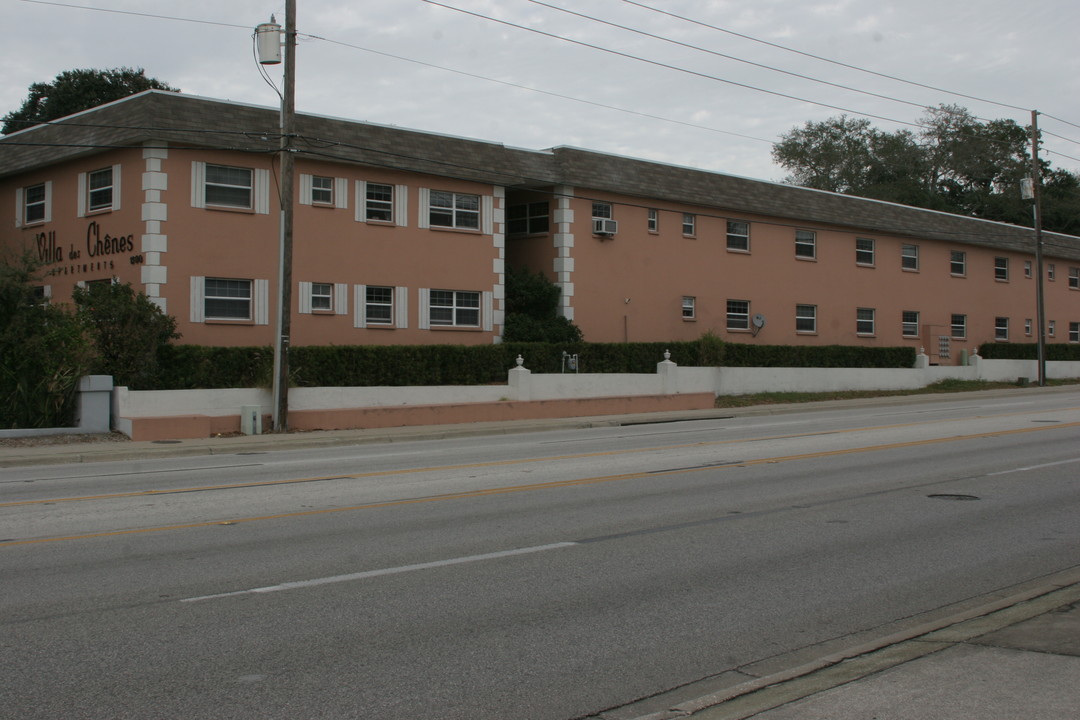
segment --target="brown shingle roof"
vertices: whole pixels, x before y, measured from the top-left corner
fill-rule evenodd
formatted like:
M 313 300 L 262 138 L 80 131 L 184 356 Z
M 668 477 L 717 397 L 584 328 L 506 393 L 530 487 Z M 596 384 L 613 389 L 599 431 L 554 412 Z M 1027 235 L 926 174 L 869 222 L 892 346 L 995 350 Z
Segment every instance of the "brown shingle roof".
M 713 210 L 718 214 L 774 216 L 796 224 L 813 223 L 845 228 L 863 234 L 885 233 L 1026 252 L 1033 252 L 1032 229 L 839 194 L 566 147 L 543 151 L 509 148 L 501 144 L 326 117 L 298 114 L 296 147 L 299 155 L 457 178 L 513 187 L 539 187 L 562 184 L 574 187 L 578 193 L 600 190 L 642 198 L 692 204 Z M 0 178 L 98 152 L 104 147 L 132 147 L 153 139 L 168 142 L 171 147 L 210 147 L 269 153 L 278 149 L 279 117 L 278 110 L 160 91 L 149 91 L 54 122 L 0 138 Z M 1080 237 L 1046 233 L 1046 254 L 1080 261 Z

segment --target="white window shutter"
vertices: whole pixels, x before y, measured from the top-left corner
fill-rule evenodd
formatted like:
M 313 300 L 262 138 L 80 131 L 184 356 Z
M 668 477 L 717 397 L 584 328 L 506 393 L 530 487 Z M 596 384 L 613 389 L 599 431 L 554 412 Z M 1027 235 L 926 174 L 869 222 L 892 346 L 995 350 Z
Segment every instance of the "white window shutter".
M 313 180 L 313 176 L 309 174 L 300 174 L 300 181 L 299 204 L 304 205 L 311 205 L 313 202 L 312 196 Z
M 394 191 L 394 215 L 395 223 L 399 226 L 404 227 L 408 226 L 407 216 L 408 208 L 408 185 L 396 185 Z
M 257 279 L 253 281 L 254 287 L 253 297 L 254 309 L 254 320 L 257 325 L 269 325 L 269 281 L 265 279 Z
M 486 331 L 493 330 L 493 291 L 486 291 L 482 293 L 481 313 L 482 317 L 482 329 Z
M 15 211 L 15 227 L 21 227 L 22 225 L 24 208 L 23 205 L 24 192 L 22 188 L 17 188 L 15 195 L 15 202 L 16 206 Z
M 44 183 L 45 187 L 45 209 L 44 222 L 48 223 L 52 221 L 52 181 L 47 181 Z
M 431 326 L 430 323 L 430 288 L 420 288 L 418 292 L 419 309 L 418 328 L 422 330 L 429 330 Z
M 334 197 L 335 207 L 342 209 L 348 209 L 348 178 L 340 178 L 334 178 Z
M 354 285 L 354 306 L 355 310 L 354 319 L 354 327 L 360 329 L 366 328 L 366 285 Z
M 191 281 L 190 304 L 190 318 L 192 323 L 201 323 L 205 321 L 205 304 L 204 299 L 205 277 L 199 276 L 192 276 Z
M 298 301 L 300 314 L 312 314 L 312 282 L 299 282 L 299 294 Z
M 254 209 L 257 214 L 269 214 L 270 210 L 270 195 L 269 191 L 270 179 L 269 169 L 261 168 L 254 169 L 254 185 L 253 189 L 254 197 Z
M 205 208 L 205 187 L 206 163 L 199 161 L 192 161 L 192 194 L 191 201 L 192 207 L 199 208 Z
M 336 315 L 344 315 L 348 314 L 348 284 L 344 283 L 334 283 L 334 310 Z
M 366 182 L 362 180 L 357 180 L 355 184 L 355 210 L 354 217 L 357 222 L 363 222 L 365 219 L 364 215 L 365 211 L 366 189 Z
M 419 204 L 418 227 L 422 229 L 430 228 L 429 206 L 430 202 L 430 189 L 422 187 L 419 191 L 418 206 Z
M 492 196 L 488 195 L 481 196 L 481 229 L 483 234 L 490 235 L 494 232 L 493 222 L 494 210 L 494 200 Z
M 112 203 L 112 211 L 119 211 L 121 208 L 121 164 L 112 165 L 113 198 Z
M 77 217 L 85 217 L 87 212 L 88 176 L 86 172 L 80 172 L 77 178 Z
M 409 327 L 408 318 L 408 287 L 395 287 L 395 327 L 405 329 Z

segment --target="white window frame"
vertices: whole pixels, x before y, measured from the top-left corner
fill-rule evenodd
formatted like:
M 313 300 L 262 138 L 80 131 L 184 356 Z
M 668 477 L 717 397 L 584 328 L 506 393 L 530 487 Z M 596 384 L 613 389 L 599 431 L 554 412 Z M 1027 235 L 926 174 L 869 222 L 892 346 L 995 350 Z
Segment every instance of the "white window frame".
M 483 295 L 480 291 L 471 291 L 436 289 L 430 289 L 426 311 L 429 327 L 480 328 L 482 324 L 483 311 L 482 307 Z
M 733 220 L 727 220 L 726 225 L 726 250 L 733 252 L 738 252 L 749 253 L 751 248 L 750 239 L 751 225 L 749 221 Z
M 203 323 L 208 321 L 227 323 L 231 322 L 240 324 L 252 322 L 256 325 L 269 325 L 269 281 L 264 279 L 191 276 L 190 308 L 190 321 L 196 323 Z M 207 314 L 206 302 L 208 298 L 206 292 L 207 280 L 235 281 L 248 283 L 248 297 L 210 296 L 210 299 L 219 298 L 230 300 L 248 300 L 248 317 L 244 318 L 211 316 Z
M 428 197 L 427 214 L 429 227 L 460 230 L 481 231 L 482 196 L 478 194 L 436 190 L 430 190 Z
M 613 206 L 611 203 L 598 201 L 592 201 L 592 217 L 594 220 L 599 219 L 613 219 Z
M 17 226 L 32 226 L 52 222 L 52 181 L 45 181 L 20 188 L 16 191 L 16 210 Z M 42 199 L 29 202 L 29 192 L 41 187 Z M 31 220 L 28 213 L 31 207 L 35 208 L 35 217 Z M 40 206 L 40 217 L 36 216 L 36 209 Z
M 729 299 L 726 303 L 726 329 L 729 331 L 750 331 L 750 309 L 751 305 L 750 301 L 737 299 Z
M 950 320 L 950 336 L 952 339 L 963 340 L 967 338 L 967 314 L 952 313 Z
M 1080 290 L 1080 267 L 1069 267 L 1068 288 L 1072 290 Z
M 1056 337 L 1056 320 L 1048 320 L 1048 324 L 1047 333 L 1049 337 Z
M 1056 263 L 1047 263 L 1047 281 L 1056 281 Z
M 876 264 L 876 240 L 872 238 L 858 237 L 855 240 L 855 259 L 856 265 L 866 267 L 874 267 Z
M 861 308 L 857 308 L 856 319 L 856 335 L 867 337 L 876 335 L 876 309 L 872 308 Z
M 919 337 L 920 333 L 920 315 L 919 311 L 914 311 L 906 310 L 901 313 L 902 336 L 908 338 Z
M 1007 282 L 1009 279 L 1009 258 L 1001 256 L 996 256 L 994 259 L 994 279 L 997 281 Z
M 121 165 L 117 164 L 104 168 L 78 174 L 78 204 L 77 213 L 80 218 L 87 215 L 120 210 L 120 187 Z M 108 185 L 104 184 L 94 187 L 95 180 L 104 176 L 108 172 Z M 107 189 L 107 202 L 101 199 Z
M 1069 323 L 1068 340 L 1071 343 L 1080 343 L 1080 322 L 1071 322 Z
M 654 233 L 659 232 L 659 210 L 654 208 L 649 208 L 647 211 L 647 228 L 649 232 Z
M 966 255 L 966 251 L 958 251 L 954 250 L 950 252 L 950 274 L 954 276 L 961 277 L 966 276 L 967 259 Z
M 816 259 L 816 231 L 802 230 L 797 229 L 795 232 L 795 256 L 800 259 L 807 260 Z
M 817 334 L 817 306 L 810 304 L 797 304 L 795 311 L 795 323 L 796 333 L 803 334 Z
M 399 286 L 367 285 L 354 285 L 355 295 L 355 304 L 354 327 L 361 329 L 368 328 L 400 329 L 408 328 L 408 288 Z M 391 297 L 391 315 L 389 321 L 371 320 L 368 316 L 369 299 L 368 294 L 368 289 L 386 289 L 390 291 Z M 386 303 L 375 303 L 380 306 Z
M 393 184 L 366 181 L 364 185 L 363 205 L 364 221 L 375 222 L 394 223 L 394 210 L 395 188 Z M 385 190 L 389 190 L 389 199 L 384 199 L 383 194 Z M 379 197 L 373 197 L 373 193 L 378 193 Z
M 203 199 L 206 207 L 224 207 L 242 209 L 254 209 L 254 168 L 223 165 L 207 163 L 206 168 L 206 176 L 203 183 Z M 230 174 L 247 174 L 247 183 L 227 182 L 223 180 L 215 181 L 210 178 L 217 171 L 226 171 Z M 219 197 L 211 201 L 211 194 L 214 189 L 218 189 L 226 193 L 246 193 L 246 202 L 224 200 Z
M 682 296 L 682 320 L 696 320 L 696 296 Z
M 334 200 L 335 196 L 334 189 L 335 183 L 333 177 L 325 176 L 311 176 L 311 203 L 315 205 L 334 205 Z
M 994 334 L 995 341 L 1004 342 L 1009 340 L 1009 317 L 995 317 Z
M 312 314 L 343 315 L 348 313 L 348 285 L 341 283 L 313 282 L 303 281 L 299 283 L 298 304 L 300 314 Z
M 915 272 L 919 271 L 919 245 L 915 244 L 908 244 L 906 243 L 901 245 L 901 267 L 903 271 Z
M 682 234 L 688 237 L 692 237 L 696 235 L 696 215 L 689 213 L 684 213 L 682 223 Z
M 192 161 L 192 207 L 219 210 L 252 211 L 258 214 L 270 214 L 270 175 L 268 169 L 225 165 L 200 161 Z M 249 204 L 245 206 L 234 204 L 212 203 L 207 200 L 207 187 L 219 187 L 249 188 Z M 206 182 L 209 168 L 223 168 L 245 170 L 251 173 L 251 186 L 233 185 Z

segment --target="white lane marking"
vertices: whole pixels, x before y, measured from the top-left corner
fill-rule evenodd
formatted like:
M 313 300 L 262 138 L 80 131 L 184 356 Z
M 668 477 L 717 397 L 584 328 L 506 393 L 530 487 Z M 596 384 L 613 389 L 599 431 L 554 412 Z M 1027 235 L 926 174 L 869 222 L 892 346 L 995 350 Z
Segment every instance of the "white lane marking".
M 422 570 L 547 551 L 578 545 L 578 542 L 562 542 L 546 545 L 529 547 L 409 565 L 284 583 L 276 585 L 182 599 L 178 602 L 193 602 L 252 594 L 270 593 L 325 585 Z
M 988 476 L 995 476 L 1041 469 L 1056 466 L 1080 462 L 1080 457 L 1072 459 L 1036 465 L 989 473 Z

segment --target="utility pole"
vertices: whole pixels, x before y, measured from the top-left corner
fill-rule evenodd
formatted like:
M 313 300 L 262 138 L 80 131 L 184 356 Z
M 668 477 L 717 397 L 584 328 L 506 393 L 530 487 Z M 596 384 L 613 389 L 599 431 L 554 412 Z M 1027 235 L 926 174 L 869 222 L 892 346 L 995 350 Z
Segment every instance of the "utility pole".
M 1037 118 L 1039 111 L 1031 110 L 1032 143 L 1031 147 L 1033 216 L 1035 241 L 1036 281 L 1036 311 L 1038 330 L 1037 345 L 1038 386 L 1046 386 L 1046 328 L 1044 298 L 1044 275 L 1041 206 L 1040 197 L 1041 173 L 1038 153 L 1039 135 Z
M 296 0 L 286 0 L 284 47 L 284 83 L 280 119 L 280 216 L 278 308 L 274 349 L 273 408 L 274 433 L 288 432 L 288 392 L 289 364 L 288 353 L 290 342 L 291 324 L 293 229 L 294 150 L 292 145 L 295 134 L 295 78 L 296 34 Z M 265 64 L 279 62 L 280 58 L 265 57 L 259 60 Z

